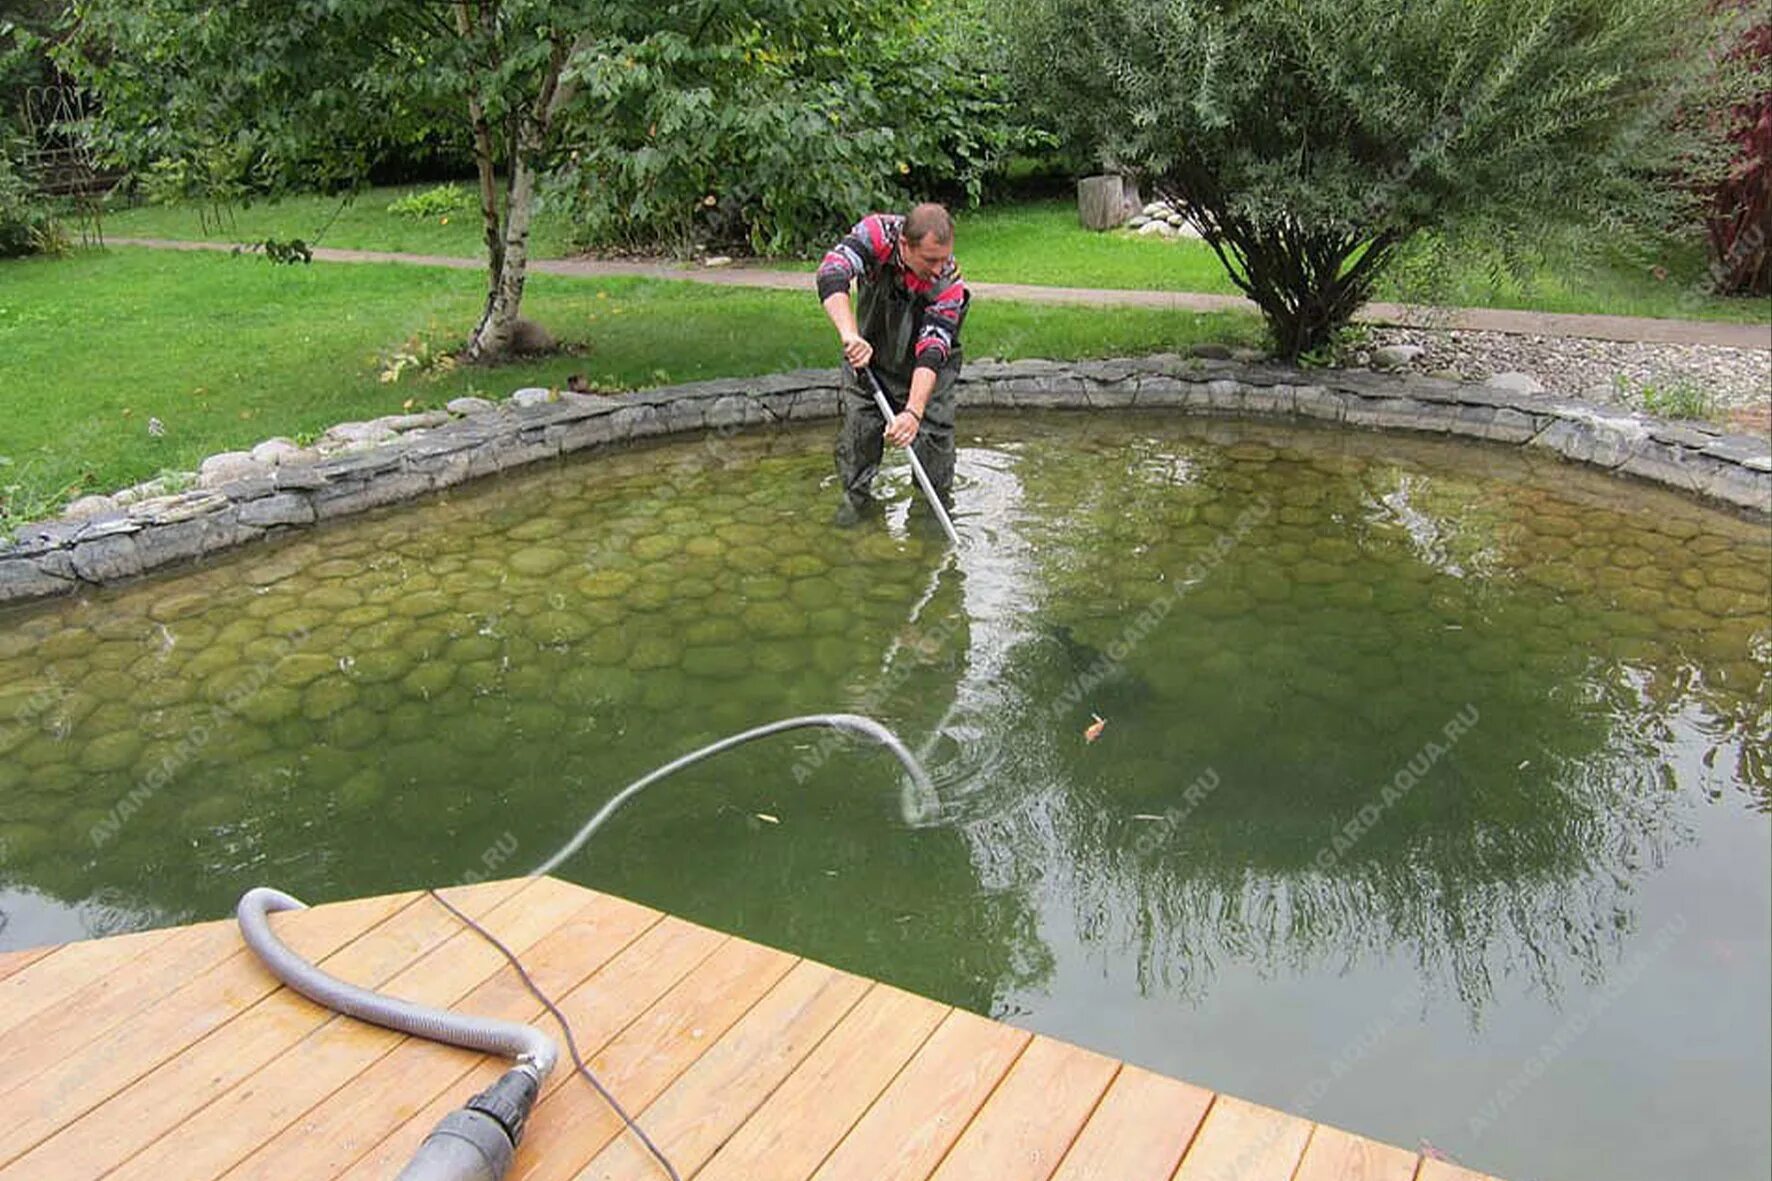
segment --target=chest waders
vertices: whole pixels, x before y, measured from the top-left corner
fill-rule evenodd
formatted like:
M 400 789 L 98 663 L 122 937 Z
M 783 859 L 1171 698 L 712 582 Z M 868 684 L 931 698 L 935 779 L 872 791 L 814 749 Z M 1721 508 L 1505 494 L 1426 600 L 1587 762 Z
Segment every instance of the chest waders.
M 906 290 L 898 276 L 889 269 L 875 281 L 858 283 L 858 329 L 875 350 L 871 366 L 894 412 L 904 410 L 915 365 L 915 349 L 923 312 L 929 301 Z M 845 364 L 843 388 L 840 397 L 843 415 L 835 452 L 836 469 L 847 501 L 859 513 L 872 504 L 871 487 L 884 453 L 885 423 L 866 378 Z M 955 459 L 955 385 L 962 365 L 961 348 L 956 334 L 956 342 L 940 371 L 912 448 L 923 465 L 943 505 L 951 507 Z

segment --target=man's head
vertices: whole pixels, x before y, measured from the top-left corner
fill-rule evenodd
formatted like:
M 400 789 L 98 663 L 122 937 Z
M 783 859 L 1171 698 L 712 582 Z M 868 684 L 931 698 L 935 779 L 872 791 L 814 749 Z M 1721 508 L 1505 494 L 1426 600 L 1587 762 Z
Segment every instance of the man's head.
M 926 281 L 938 276 L 952 258 L 954 237 L 954 222 L 944 206 L 934 203 L 923 203 L 914 207 L 906 217 L 901 247 L 902 261 L 917 277 Z

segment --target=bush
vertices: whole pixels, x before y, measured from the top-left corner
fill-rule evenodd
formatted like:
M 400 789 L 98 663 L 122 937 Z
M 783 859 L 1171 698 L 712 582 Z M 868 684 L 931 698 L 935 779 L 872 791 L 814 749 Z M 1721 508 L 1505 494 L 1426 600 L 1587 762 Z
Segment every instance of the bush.
M 18 170 L 4 145 L 0 143 L 0 259 L 40 253 L 59 253 L 67 248 L 68 240 L 51 204 Z
M 427 190 L 417 191 L 392 201 L 386 208 L 389 213 L 418 220 L 424 220 L 477 211 L 479 207 L 479 197 L 455 184 L 445 184 Z
M 579 104 L 569 118 L 563 142 L 579 146 L 567 153 L 549 196 L 579 229 L 583 245 L 687 254 L 699 249 L 737 249 L 764 255 L 814 252 L 867 211 L 902 205 L 912 193 L 975 202 L 1018 149 L 1044 142 L 1013 106 L 987 30 L 966 5 L 915 3 L 886 12 L 854 0 L 830 0 L 822 4 L 750 5 L 737 18 L 707 17 L 707 28 L 651 30 L 610 39 L 581 83 Z
M 1704 0 L 1425 0 L 1402 5 L 1394 0 L 1091 0 L 1026 0 L 1015 16 L 1017 75 L 1026 92 L 1080 145 L 1108 166 L 1139 168 L 1201 231 L 1236 283 L 1260 306 L 1280 354 L 1289 359 L 1326 348 L 1408 244 L 1434 237 L 1486 241 L 1499 259 L 1518 258 L 1542 224 L 1574 222 L 1596 243 L 1654 234 L 1691 216 L 1692 198 L 1675 177 L 1710 174 L 1721 138 L 1698 128 L 1669 129 L 1670 113 L 1700 103 L 1716 72 L 1701 50 L 1726 30 Z

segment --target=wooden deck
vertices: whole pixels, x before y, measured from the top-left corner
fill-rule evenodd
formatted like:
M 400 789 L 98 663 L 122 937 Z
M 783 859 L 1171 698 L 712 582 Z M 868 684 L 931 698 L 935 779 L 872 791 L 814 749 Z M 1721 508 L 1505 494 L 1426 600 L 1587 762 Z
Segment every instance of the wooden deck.
M 568 883 L 537 878 L 450 889 L 447 896 L 509 943 L 568 1016 L 594 1069 L 688 1177 L 704 1181 L 1084 1181 L 1483 1181 L 1478 1174 L 1169 1078 Z M 0 1181 L 390 1179 L 437 1119 L 499 1073 L 503 1064 L 336 1017 L 275 984 L 226 921 L 0 955 Z M 282 937 L 335 975 L 418 1001 L 528 1022 L 543 1014 L 495 950 L 420 892 L 329 905 L 273 919 Z M 546 1087 L 510 1177 L 524 1179 L 663 1179 L 664 1173 L 564 1059 Z

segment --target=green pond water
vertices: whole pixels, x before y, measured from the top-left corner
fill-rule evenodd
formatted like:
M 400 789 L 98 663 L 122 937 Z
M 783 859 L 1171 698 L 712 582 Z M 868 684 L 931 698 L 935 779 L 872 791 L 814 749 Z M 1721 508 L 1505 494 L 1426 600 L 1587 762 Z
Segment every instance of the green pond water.
M 0 616 L 0 948 L 222 916 L 246 886 L 273 883 L 313 902 L 522 872 L 545 858 L 610 793 L 663 761 L 733 730 L 803 711 L 865 711 L 899 731 L 933 771 L 935 797 L 912 793 L 882 751 L 804 731 L 743 749 L 652 790 L 614 820 L 562 875 L 1179 1076 L 1514 1178 L 1763 1177 L 1771 1112 L 1772 560 L 1767 527 L 1564 465 L 1505 451 L 1372 435 L 1124 414 L 968 418 L 962 438 L 959 555 L 915 516 L 896 460 L 884 519 L 834 532 L 827 430 L 740 435 L 606 454 L 310 531 L 203 568 Z

